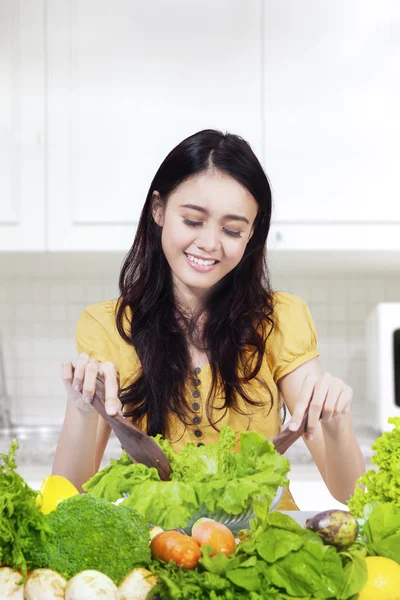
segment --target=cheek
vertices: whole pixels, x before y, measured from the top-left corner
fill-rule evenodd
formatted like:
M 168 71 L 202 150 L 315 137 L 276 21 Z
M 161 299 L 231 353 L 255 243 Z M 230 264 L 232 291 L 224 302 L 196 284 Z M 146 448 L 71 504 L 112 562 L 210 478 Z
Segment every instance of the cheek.
M 190 243 L 191 238 L 190 231 L 188 231 L 175 221 L 176 222 L 165 222 L 162 233 L 162 245 L 165 252 L 171 253 L 182 252 Z
M 232 240 L 225 243 L 224 248 L 226 259 L 230 262 L 238 264 L 242 258 L 244 254 L 246 248 L 246 244 L 245 240 Z

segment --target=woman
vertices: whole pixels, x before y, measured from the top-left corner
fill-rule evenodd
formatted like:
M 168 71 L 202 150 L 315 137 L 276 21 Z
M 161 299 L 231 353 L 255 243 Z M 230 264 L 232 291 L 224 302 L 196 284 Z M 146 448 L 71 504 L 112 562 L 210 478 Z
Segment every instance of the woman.
M 54 460 L 53 473 L 65 476 L 79 488 L 98 470 L 111 430 L 90 405 L 98 372 L 105 377 L 106 409 L 109 415 L 120 413 L 150 434 L 163 433 L 177 451 L 189 442 L 204 444 L 216 442 L 222 425 L 230 425 L 239 437 L 240 431 L 255 430 L 270 438 L 281 429 L 282 398 L 291 415 L 288 427 L 295 431 L 308 407 L 309 414 L 305 441 L 330 492 L 339 501 L 346 502 L 365 466 L 354 432 L 350 411 L 353 390 L 341 380 L 321 370 L 315 328 L 307 305 L 297 296 L 271 291 L 265 259 L 265 248 L 271 219 L 271 191 L 266 175 L 249 145 L 241 137 L 212 130 L 204 130 L 186 139 L 170 152 L 159 168 L 150 187 L 132 247 L 125 259 L 120 276 L 120 296 L 118 301 L 101 302 L 85 309 L 77 323 L 77 346 L 79 355 L 74 368 L 69 360 L 62 364 L 62 376 L 68 395 L 65 420 Z M 295 508 L 288 493 L 281 507 Z

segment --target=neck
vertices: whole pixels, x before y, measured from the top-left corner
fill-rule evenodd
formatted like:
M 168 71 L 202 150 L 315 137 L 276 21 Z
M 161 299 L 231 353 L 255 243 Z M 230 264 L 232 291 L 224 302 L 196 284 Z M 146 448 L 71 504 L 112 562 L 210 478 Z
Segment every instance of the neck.
M 201 308 L 205 300 L 206 295 L 206 291 L 193 288 L 190 288 L 174 278 L 174 293 L 176 302 L 184 314 L 190 316 L 194 314 L 197 310 Z

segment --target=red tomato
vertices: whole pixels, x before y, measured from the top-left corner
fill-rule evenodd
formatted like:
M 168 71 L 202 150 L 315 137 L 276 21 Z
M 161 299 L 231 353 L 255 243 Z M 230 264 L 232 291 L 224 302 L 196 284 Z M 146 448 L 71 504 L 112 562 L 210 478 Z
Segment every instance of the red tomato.
M 211 519 L 201 518 L 192 526 L 192 537 L 200 546 L 204 545 L 208 545 L 212 547 L 214 551 L 213 555 L 217 553 L 221 553 L 227 556 L 235 550 L 236 546 L 235 538 L 227 526 Z

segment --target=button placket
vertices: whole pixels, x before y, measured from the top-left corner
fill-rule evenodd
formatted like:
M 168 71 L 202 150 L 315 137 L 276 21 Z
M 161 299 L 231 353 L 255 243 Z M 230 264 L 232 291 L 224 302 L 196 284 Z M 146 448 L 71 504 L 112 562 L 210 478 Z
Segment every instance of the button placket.
M 194 431 L 194 435 L 198 438 L 202 438 L 203 434 L 201 430 L 198 427 L 201 422 L 201 415 L 195 415 L 192 420 L 193 423 L 196 427 Z M 200 367 L 196 367 L 194 370 L 195 377 L 192 379 L 193 385 L 197 387 L 201 385 L 201 380 L 197 377 L 201 372 Z M 192 403 L 192 410 L 197 413 L 201 407 L 200 402 L 196 401 Z M 192 391 L 192 398 L 196 399 L 200 398 L 200 391 L 196 389 Z

